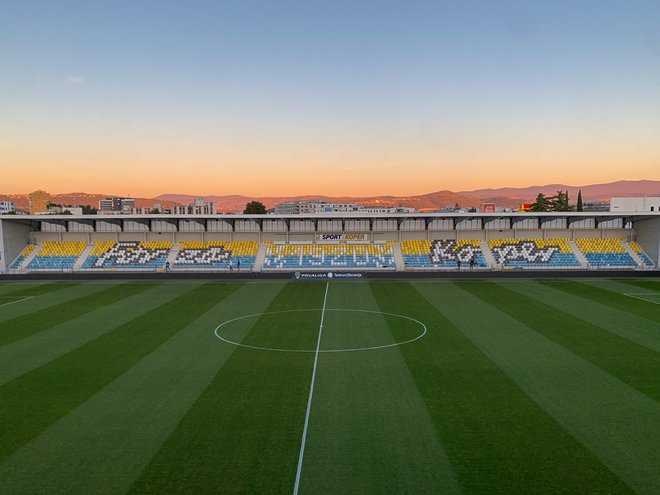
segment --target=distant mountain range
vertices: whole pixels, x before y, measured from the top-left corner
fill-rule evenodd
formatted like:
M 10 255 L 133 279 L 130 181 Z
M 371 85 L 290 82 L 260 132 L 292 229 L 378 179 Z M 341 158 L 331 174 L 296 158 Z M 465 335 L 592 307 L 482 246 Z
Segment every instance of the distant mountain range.
M 595 202 L 608 201 L 613 196 L 627 196 L 660 195 L 660 181 L 641 180 L 637 181 L 619 181 L 610 183 L 575 186 L 560 184 L 514 188 L 482 189 L 476 190 L 455 192 L 444 190 L 421 195 L 407 196 L 341 197 L 314 195 L 278 197 L 253 197 L 238 195 L 216 196 L 205 196 L 206 201 L 215 201 L 219 210 L 236 212 L 242 210 L 247 202 L 254 200 L 262 202 L 269 209 L 282 202 L 289 201 L 318 200 L 341 203 L 354 203 L 362 205 L 401 206 L 413 207 L 419 210 L 435 210 L 457 204 L 464 207 L 476 207 L 485 202 L 492 202 L 502 207 L 516 207 L 525 202 L 533 202 L 539 193 L 553 195 L 560 190 L 568 190 L 570 199 L 575 202 L 579 190 L 582 190 L 583 202 Z M 180 194 L 162 194 L 155 199 L 187 204 L 193 201 L 196 196 Z
M 239 195 L 218 195 L 204 196 L 205 200 L 215 202 L 219 211 L 228 212 L 240 212 L 249 201 L 257 200 L 269 208 L 286 201 L 321 200 L 332 202 L 379 206 L 408 206 L 423 211 L 435 210 L 457 204 L 464 207 L 476 207 L 485 202 L 493 202 L 502 207 L 515 207 L 524 202 L 533 202 L 538 194 L 554 195 L 558 190 L 568 190 L 570 199 L 575 202 L 579 190 L 581 190 L 584 202 L 595 202 L 608 201 L 613 196 L 660 196 L 660 181 L 647 180 L 629 181 L 624 180 L 609 183 L 574 186 L 562 184 L 554 184 L 516 188 L 483 189 L 455 192 L 443 190 L 426 194 L 409 196 L 380 196 L 366 197 L 309 195 L 299 196 L 258 197 Z M 166 207 L 189 204 L 198 196 L 183 194 L 163 194 L 153 198 L 134 198 L 137 207 L 152 207 L 156 204 Z M 112 195 L 81 193 L 52 194 L 52 202 L 61 204 L 98 206 L 99 200 Z M 15 202 L 18 209 L 28 210 L 28 194 L 0 194 L 0 200 L 5 199 Z
M 538 194 L 552 195 L 561 190 L 567 190 L 570 198 L 576 199 L 578 192 L 582 190 L 583 200 L 587 202 L 609 201 L 612 196 L 660 196 L 660 181 L 646 180 L 630 181 L 622 180 L 616 182 L 575 186 L 563 184 L 552 184 L 540 186 L 533 186 L 522 188 L 510 188 L 482 189 L 470 191 L 461 191 L 457 194 L 472 196 L 483 199 L 494 198 L 504 198 L 522 201 L 534 200 Z
M 105 198 L 119 195 L 76 192 L 71 193 L 57 194 L 51 194 L 51 202 L 56 204 L 71 205 L 88 205 L 97 208 L 100 200 Z M 0 193 L 0 200 L 6 200 L 13 201 L 18 209 L 27 211 L 29 208 L 29 201 L 28 194 L 4 194 Z M 147 207 L 151 208 L 155 203 L 159 203 L 164 207 L 170 207 L 179 204 L 169 201 L 159 201 L 152 198 L 134 198 L 137 207 Z
M 319 200 L 335 203 L 353 203 L 361 205 L 384 206 L 404 206 L 413 207 L 419 210 L 433 210 L 458 203 L 462 206 L 479 206 L 480 200 L 474 197 L 470 197 L 445 190 L 417 196 L 383 196 L 363 197 L 341 196 L 343 197 L 316 195 L 269 197 L 254 197 L 238 195 L 220 196 L 205 196 L 206 201 L 214 201 L 219 210 L 233 212 L 242 211 L 248 201 L 256 200 L 261 202 L 269 209 L 283 202 L 292 201 Z M 190 204 L 196 196 L 179 194 L 163 194 L 154 199 L 172 201 L 184 204 Z

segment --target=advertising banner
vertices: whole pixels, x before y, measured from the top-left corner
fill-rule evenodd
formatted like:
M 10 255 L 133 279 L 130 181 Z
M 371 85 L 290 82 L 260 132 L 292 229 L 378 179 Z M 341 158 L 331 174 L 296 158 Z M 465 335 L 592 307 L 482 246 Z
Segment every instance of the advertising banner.
M 355 279 L 364 278 L 365 274 L 361 273 L 349 272 L 296 272 L 292 274 L 292 278 L 297 279 L 334 279 L 332 278 L 341 279 Z
M 324 233 L 322 234 L 317 234 L 317 242 L 321 244 L 335 244 L 343 242 L 348 244 L 352 243 L 356 244 L 363 243 L 370 243 L 370 238 L 369 234 L 365 233 Z
M 344 241 L 347 243 L 369 243 L 370 239 L 369 234 L 361 233 L 348 233 L 344 235 Z
M 326 233 L 324 234 L 317 234 L 317 242 L 324 244 L 336 244 L 341 242 L 344 234 L 338 233 Z

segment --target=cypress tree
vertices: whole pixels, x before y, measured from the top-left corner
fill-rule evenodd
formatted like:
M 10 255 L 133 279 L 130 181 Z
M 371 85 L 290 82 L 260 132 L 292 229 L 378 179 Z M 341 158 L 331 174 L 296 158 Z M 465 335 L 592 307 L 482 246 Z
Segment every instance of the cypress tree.
M 578 212 L 582 212 L 583 210 L 583 203 L 581 191 L 580 189 L 578 193 L 577 204 L 577 210 Z

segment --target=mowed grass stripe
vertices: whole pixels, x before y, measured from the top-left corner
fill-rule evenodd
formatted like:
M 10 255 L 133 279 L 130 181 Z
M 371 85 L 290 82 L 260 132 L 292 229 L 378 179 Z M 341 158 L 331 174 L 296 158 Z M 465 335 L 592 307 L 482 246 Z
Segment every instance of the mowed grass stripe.
M 9 295 L 18 297 L 31 296 L 36 296 L 41 295 L 76 285 L 72 283 L 40 283 L 34 282 L 36 283 L 22 284 L 24 283 L 16 284 L 8 283 L 0 288 L 0 295 L 4 296 Z
M 534 401 L 495 363 L 448 319 L 442 313 L 445 300 L 459 314 L 471 314 L 479 309 L 456 297 L 457 289 L 448 282 L 414 284 L 402 283 L 394 285 L 373 283 L 372 289 L 382 309 L 412 315 L 428 324 L 429 331 L 423 339 L 400 349 L 464 492 L 468 494 L 490 493 L 495 494 L 527 493 L 543 494 L 606 493 L 633 493 L 630 489 L 605 466 L 591 451 L 583 446 Z M 497 322 L 491 321 L 486 324 L 489 332 Z
M 660 400 L 660 354 L 645 347 L 613 334 L 582 319 L 552 307 L 534 298 L 525 296 L 491 282 L 482 281 L 478 284 L 467 282 L 456 282 L 459 286 L 522 323 L 554 341 L 566 349 L 585 359 L 643 393 L 656 400 Z M 550 299 L 552 294 L 547 294 L 545 298 Z
M 23 301 L 28 300 L 31 298 L 28 296 L 0 296 L 0 307 L 8 305 L 17 303 Z
M 660 324 L 655 323 L 627 312 L 599 303 L 587 299 L 576 297 L 571 294 L 541 284 L 533 280 L 512 282 L 500 279 L 497 284 L 523 295 L 536 299 L 553 308 L 564 312 L 597 326 L 602 329 L 660 353 Z
M 398 347 L 357 352 L 321 353 L 319 358 L 304 459 L 301 473 L 300 494 L 321 493 L 345 493 L 376 494 L 387 493 L 442 494 L 462 493 L 424 403 Z M 338 312 L 329 310 L 325 314 L 321 348 L 361 347 L 388 344 L 419 334 L 423 330 L 409 321 L 366 312 Z M 328 295 L 328 309 L 338 308 L 380 311 L 379 306 L 367 283 L 336 284 L 331 282 Z
M 78 284 L 66 284 L 58 285 L 56 289 L 37 295 L 25 302 L 18 304 L 11 305 L 0 308 L 0 325 L 11 320 L 16 320 L 21 317 L 37 313 L 37 312 L 48 309 L 102 290 L 108 287 L 108 285 L 92 285 L 82 283 Z M 31 294 L 26 294 L 27 298 Z M 116 282 L 111 285 L 117 285 Z
M 121 284 L 111 286 L 76 299 L 0 323 L 0 347 L 15 341 L 64 323 L 107 306 L 108 305 L 145 290 L 148 286 L 135 284 Z
M 644 289 L 632 284 L 628 283 L 628 280 L 621 278 L 610 278 L 606 279 L 600 278 L 601 279 L 585 280 L 584 283 L 586 284 L 595 286 L 618 294 L 625 295 L 633 293 L 638 294 L 642 293 L 652 295 L 652 301 L 654 296 L 658 302 L 658 297 L 660 293 L 653 289 Z M 650 283 L 650 280 L 645 281 Z
M 0 424 L 4 425 L 0 433 L 0 458 L 6 457 L 101 389 L 218 302 L 211 283 L 200 286 L 191 285 L 186 293 L 68 353 L 61 357 L 0 387 Z
M 660 420 L 660 404 L 633 388 L 479 298 L 456 286 L 456 290 L 446 293 L 442 299 L 431 291 L 427 294 L 446 317 L 574 437 L 589 449 L 620 478 L 638 493 L 653 494 L 660 493 L 660 472 L 656 469 L 660 462 L 660 429 L 656 428 Z
M 130 493 L 292 493 L 314 355 L 313 353 L 290 353 L 255 350 L 237 347 L 230 357 L 158 452 L 132 487 Z M 290 309 L 321 307 L 326 284 L 291 283 L 282 290 L 268 307 L 266 312 Z M 252 333 L 267 333 L 274 323 L 271 318 L 266 317 L 248 324 L 245 337 L 253 340 Z M 278 323 L 278 330 L 285 333 L 289 328 L 283 323 Z M 316 335 L 319 326 L 317 320 L 309 332 Z
M 655 279 L 647 280 L 649 279 L 641 280 L 634 280 L 623 279 L 620 281 L 634 288 L 628 292 L 643 292 L 651 291 L 660 293 L 660 280 Z M 645 289 L 644 290 L 638 291 L 637 288 Z
M 92 312 L 70 320 L 4 346 L 0 348 L 0 386 L 63 355 L 111 330 L 126 323 L 176 297 L 185 291 L 167 284 L 146 284 L 130 284 L 137 286 L 125 294 L 126 297 L 120 299 Z
M 585 283 L 567 280 L 540 280 L 539 282 L 550 287 L 566 292 L 570 294 L 597 302 L 627 312 L 656 323 L 660 323 L 660 306 L 647 301 L 643 301 L 626 296 L 619 292 L 614 292 L 591 283 Z
M 32 494 L 37 486 L 43 493 L 125 493 L 159 448 L 236 348 L 220 343 L 213 334 L 214 327 L 221 321 L 255 311 L 263 311 L 285 284 L 264 285 L 232 283 L 215 283 L 212 289 L 219 302 L 130 369 L 17 452 L 0 467 L 0 479 L 5 479 L 8 492 Z

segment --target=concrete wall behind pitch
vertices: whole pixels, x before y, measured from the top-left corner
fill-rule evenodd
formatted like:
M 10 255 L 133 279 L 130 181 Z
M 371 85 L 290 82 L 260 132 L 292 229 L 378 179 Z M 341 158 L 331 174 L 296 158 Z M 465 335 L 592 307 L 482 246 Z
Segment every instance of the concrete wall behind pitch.
M 638 243 L 651 258 L 658 267 L 660 256 L 660 218 L 651 218 L 653 219 L 642 220 L 635 222 L 636 240 Z
M 30 237 L 30 226 L 15 222 L 0 220 L 0 272 L 6 272 L 12 263 L 29 243 Z

